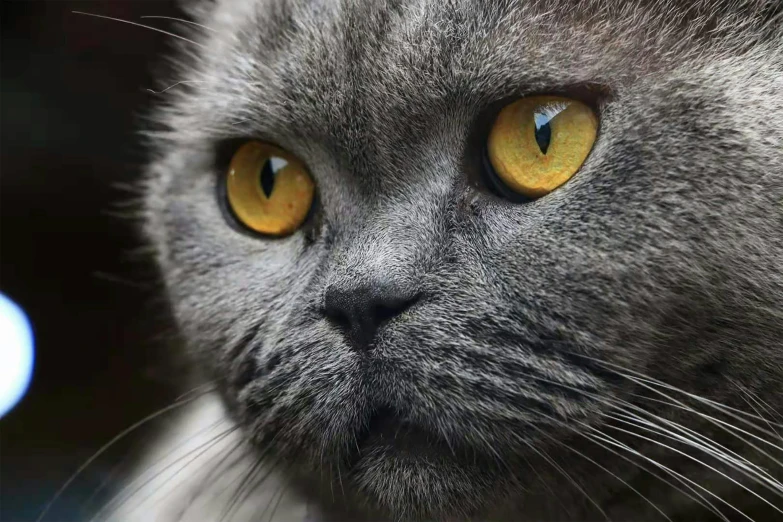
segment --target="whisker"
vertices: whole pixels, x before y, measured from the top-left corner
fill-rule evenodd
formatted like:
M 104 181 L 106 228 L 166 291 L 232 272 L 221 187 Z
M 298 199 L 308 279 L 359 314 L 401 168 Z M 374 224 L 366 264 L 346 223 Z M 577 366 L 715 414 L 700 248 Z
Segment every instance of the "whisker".
M 112 467 L 112 468 L 106 477 L 102 480 L 100 484 L 89 496 L 82 504 L 81 511 L 82 516 L 86 518 L 89 512 L 88 507 L 93 500 L 113 481 L 125 463 L 130 457 L 130 453 L 125 455 L 116 463 Z
M 147 91 L 156 94 L 162 94 L 166 92 L 171 89 L 183 84 L 185 85 L 201 83 L 207 83 L 207 80 L 183 80 L 175 83 L 159 91 L 152 89 L 148 88 Z
M 588 440 L 608 451 L 632 464 L 670 487 L 674 490 L 682 494 L 694 502 L 698 504 L 728 521 L 728 520 L 713 504 L 708 501 L 691 486 L 678 476 L 672 475 L 698 498 L 695 497 L 665 478 L 662 477 L 645 467 L 594 439 L 593 433 L 582 434 Z M 672 474 L 668 467 L 662 465 L 656 462 L 659 468 Z M 655 462 L 652 458 L 647 460 Z
M 552 489 L 549 485 L 538 472 L 536 468 L 532 464 L 524 455 L 522 457 L 541 483 L 542 485 L 549 493 L 553 498 L 557 499 L 560 505 L 570 519 L 571 519 L 575 516 L 566 508 L 566 503 L 562 502 L 560 498 Z
M 783 510 L 782 510 L 757 493 L 726 474 L 704 462 L 682 451 L 655 440 L 637 433 L 617 427 L 618 426 L 607 425 L 609 428 L 626 433 L 632 436 L 640 438 L 652 443 L 668 449 L 700 464 L 730 481 L 759 499 L 783 515 Z
M 700 439 L 712 444 L 742 460 L 748 464 L 766 473 L 761 467 L 748 461 L 744 458 L 720 444 L 680 424 L 648 412 L 646 414 L 655 418 L 673 427 L 679 431 L 686 432 L 698 439 Z M 657 403 L 699 415 L 695 410 L 672 403 L 671 402 L 638 394 L 630 394 L 644 401 Z M 647 410 L 641 409 L 639 411 L 645 412 Z M 734 433 L 731 435 L 737 437 Z M 723 427 L 724 431 L 728 431 Z M 740 438 L 743 442 L 747 442 Z
M 652 385 L 654 385 L 682 394 L 692 399 L 720 410 L 730 415 L 732 414 L 752 418 L 759 421 L 767 421 L 767 419 L 755 415 L 683 390 L 672 385 L 658 380 L 634 370 L 628 369 L 614 363 L 607 362 L 600 359 L 573 352 L 568 352 L 574 355 L 589 360 L 596 362 L 608 368 L 613 368 L 613 371 L 619 375 L 630 380 L 638 379 Z M 738 420 L 745 423 L 751 427 L 758 428 L 747 420 L 740 417 L 734 417 Z M 663 395 L 671 400 L 677 401 L 657 390 L 653 390 L 657 393 Z M 783 428 L 783 424 L 774 423 L 780 428 Z
M 178 401 L 147 416 L 132 425 L 121 432 L 100 448 L 79 467 L 65 482 L 55 493 L 52 499 L 46 504 L 36 520 L 36 522 L 41 522 L 54 504 L 59 499 L 63 493 L 86 468 L 115 444 L 142 426 L 155 419 L 167 413 L 175 410 L 191 402 L 200 396 L 196 395 L 192 397 Z
M 534 426 L 534 427 L 538 432 L 559 445 L 578 455 L 592 463 L 622 483 L 627 487 L 638 495 L 649 504 L 667 520 L 671 522 L 671 518 L 666 515 L 658 506 L 626 481 L 614 473 L 591 458 L 567 444 L 551 436 L 544 431 Z
M 219 520 L 221 522 L 226 519 L 230 515 L 239 507 L 240 501 L 244 499 L 244 492 L 252 490 L 251 483 L 260 472 L 263 466 L 263 459 L 258 459 L 249 469 L 242 479 L 240 479 L 240 485 L 234 492 L 230 498 Z
M 269 522 L 273 520 L 276 511 L 282 499 L 285 495 L 286 491 L 286 483 L 282 483 L 274 492 L 270 500 L 270 501 L 258 517 L 254 517 L 255 520 L 263 520 L 266 514 L 270 507 L 274 506 L 270 514 Z M 278 498 L 278 493 L 280 494 Z M 275 502 L 275 497 L 277 499 Z
M 245 452 L 241 454 L 228 465 L 228 461 L 232 454 L 233 454 L 245 446 L 246 442 L 240 439 L 233 447 L 224 454 L 220 460 L 205 476 L 202 482 L 202 486 L 197 489 L 194 493 L 195 496 L 201 495 L 206 487 L 219 472 L 223 472 L 232 467 L 237 465 L 242 461 L 248 458 L 248 456 Z
M 700 450 L 716 458 L 725 463 L 730 464 L 736 469 L 755 482 L 759 483 L 777 495 L 783 498 L 783 485 L 762 468 L 750 462 L 728 449 L 721 447 L 723 451 L 716 449 L 706 441 L 702 445 L 698 441 L 669 432 L 659 426 L 632 414 L 607 415 L 606 416 L 623 423 L 638 426 L 646 431 L 656 433 L 673 440 L 683 443 Z M 682 427 L 677 431 L 689 430 Z M 622 416 L 632 421 L 623 420 Z M 729 453 L 737 457 L 733 458 Z M 698 434 L 693 433 L 699 438 Z
M 279 490 L 280 495 L 277 499 L 271 512 L 269 521 L 272 522 L 279 505 L 287 492 L 288 480 L 283 478 L 280 486 L 276 489 L 271 498 L 270 502 L 258 518 L 258 521 L 262 519 L 271 505 Z M 266 481 L 266 480 L 275 470 L 275 469 L 280 463 L 282 459 L 278 458 L 275 462 L 272 463 L 267 473 L 253 488 L 257 488 Z M 303 443 L 298 444 L 294 453 L 295 454 L 301 450 Z
M 623 369 L 631 373 L 621 372 L 617 370 L 612 370 L 617 374 L 667 399 L 671 402 L 657 400 L 652 398 L 645 397 L 645 399 L 655 402 L 662 402 L 668 406 L 692 413 L 707 420 L 711 423 L 722 428 L 722 429 L 780 466 L 783 467 L 783 463 L 775 457 L 752 442 L 741 436 L 737 432 L 744 434 L 762 443 L 783 452 L 783 448 L 756 435 L 722 420 L 698 411 L 646 383 L 654 384 L 664 388 L 676 391 L 720 410 L 727 415 L 748 425 L 769 436 L 775 437 L 774 435 L 731 412 L 736 412 L 749 417 L 755 418 L 755 416 L 698 396 L 648 377 L 638 378 L 629 374 L 639 375 L 639 372 Z M 604 362 L 598 359 L 578 354 L 574 354 L 602 364 L 607 367 L 620 368 L 619 365 Z M 770 476 L 765 471 L 760 474 Z M 766 420 L 762 418 L 757 420 Z
M 334 503 L 336 499 L 335 498 L 333 481 L 331 477 L 334 475 L 334 464 L 330 459 L 329 464 L 329 472 L 330 476 L 329 481 L 330 490 L 332 502 Z
M 583 390 L 537 376 L 532 375 L 529 377 L 538 380 L 543 380 L 551 384 L 556 384 L 572 390 L 578 391 L 586 396 L 594 398 L 604 403 L 613 408 L 622 407 L 627 411 L 629 409 L 635 410 L 664 422 L 678 427 L 682 430 L 687 430 L 687 428 L 682 427 L 677 424 L 657 416 L 641 408 L 625 401 L 615 399 L 609 401 L 605 398 Z M 656 441 L 647 438 L 637 434 L 631 433 L 632 435 L 644 438 L 659 445 L 666 447 L 704 465 L 735 483 L 772 506 L 773 508 L 777 508 L 761 497 L 755 492 L 740 484 L 731 478 L 687 454 Z M 754 476 L 759 476 L 768 484 L 771 476 L 762 469 L 746 460 L 739 457 L 744 464 L 752 466 L 758 469 L 748 470 L 747 465 L 738 469 L 744 472 L 747 477 L 749 472 Z M 734 464 L 735 470 L 737 466 L 734 459 L 726 459 L 724 453 L 717 452 L 714 456 L 719 458 L 723 457 L 724 462 Z M 781 487 L 778 482 L 773 479 L 773 488 Z M 698 449 L 701 446 L 695 445 Z
M 771 412 L 761 404 L 751 391 L 735 382 L 731 381 L 741 394 L 743 399 L 759 417 L 763 418 L 770 430 L 783 440 L 783 436 L 775 429 L 769 419 L 764 416 L 759 409 L 760 408 L 765 411 L 768 416 Z
M 211 388 L 206 392 L 215 391 L 215 383 L 212 381 L 208 381 L 185 392 L 178 396 L 174 401 L 179 401 L 192 396 L 192 395 L 197 394 L 200 396 L 205 388 Z
M 590 436 L 626 451 L 647 461 L 666 472 L 681 482 L 687 482 L 719 500 L 745 517 L 752 521 L 750 517 L 711 491 L 685 476 L 635 450 L 614 438 L 599 431 L 592 426 L 584 425 L 585 428 L 591 431 Z M 730 520 L 711 503 L 705 499 L 690 486 L 683 484 L 706 502 L 714 512 L 727 522 Z M 617 454 L 617 453 L 606 447 L 607 450 Z M 593 442 L 598 443 L 595 439 Z
M 150 16 L 141 16 L 140 19 L 165 19 L 179 22 L 196 26 L 215 33 L 219 32 L 214 29 L 204 25 L 191 21 L 180 18 L 165 16 L 158 16 L 152 15 Z
M 540 456 L 563 476 L 602 514 L 605 520 L 611 522 L 611 520 L 601 507 L 576 481 L 573 477 L 569 474 L 550 456 L 544 451 L 534 447 L 531 443 L 523 439 L 521 439 L 527 446 Z
M 205 493 L 208 487 L 215 485 L 212 481 L 217 474 L 227 472 L 231 467 L 239 465 L 239 463 L 247 458 L 247 454 L 242 454 L 231 462 L 227 464 L 229 457 L 245 445 L 244 441 L 240 439 L 234 444 L 232 448 L 225 452 L 219 460 L 205 476 L 200 481 L 200 485 L 191 494 L 191 499 L 196 499 Z M 179 512 L 178 517 L 174 520 L 182 520 L 185 514 L 190 508 L 191 504 L 184 504 Z M 223 493 L 227 488 L 221 488 L 219 493 Z
M 742 457 L 725 447 L 675 422 L 659 416 L 627 401 L 614 398 L 608 401 L 608 398 L 574 387 L 538 376 L 532 375 L 527 376 L 532 379 L 541 381 L 575 391 L 603 403 L 612 408 L 619 406 L 627 410 L 633 410 L 659 421 L 669 425 L 682 432 L 688 433 L 697 438 L 702 440 L 706 444 L 719 447 L 722 450 L 734 456 L 746 465 L 755 468 L 756 472 L 771 477 L 764 469 Z M 662 403 L 669 405 L 668 402 L 651 399 Z
M 280 456 L 270 464 L 265 471 L 263 468 L 266 459 L 272 450 L 274 439 L 261 454 L 245 476 L 239 488 L 235 491 L 227 505 L 220 519 L 220 522 L 233 513 L 238 508 L 242 501 L 248 497 L 254 489 L 260 487 L 274 472 L 281 459 Z M 264 471 L 266 472 L 258 478 L 254 478 L 258 475 Z
M 273 522 L 276 512 L 282 500 L 287 492 L 288 483 L 288 479 L 284 479 L 277 491 L 281 491 L 281 492 L 279 497 L 275 503 L 270 515 L 269 522 Z M 294 453 L 298 453 L 302 448 L 304 443 L 300 443 Z M 258 518 L 258 521 L 262 519 L 268 508 L 268 505 L 262 513 Z M 276 497 L 277 492 L 275 492 L 272 498 Z M 339 464 L 338 466 L 338 475 L 339 473 Z
M 341 467 L 342 467 L 340 463 L 339 462 L 336 466 L 338 478 L 339 483 L 343 498 L 347 497 L 346 496 L 346 495 L 341 475 Z
M 124 23 L 148 29 L 157 32 L 168 35 L 187 42 L 202 48 L 208 48 L 204 45 L 176 34 L 155 27 L 142 24 L 135 22 L 113 17 L 102 15 L 78 11 L 72 11 L 73 14 L 77 14 L 110 20 Z
M 567 423 L 548 415 L 542 413 L 540 414 L 553 421 L 557 424 L 566 428 L 578 435 L 584 437 L 614 454 L 620 457 L 672 487 L 676 491 L 678 491 L 695 502 L 716 513 L 721 517 L 728 522 L 728 519 L 711 503 L 687 484 L 683 483 L 683 480 L 690 482 L 701 488 L 698 484 L 648 457 L 643 455 L 627 446 L 614 439 L 617 445 L 621 446 L 628 451 L 652 463 L 667 472 L 679 481 L 706 503 L 706 505 L 668 481 L 651 472 L 647 469 L 635 462 L 598 442 L 590 432 L 597 429 L 582 422 L 576 421 L 589 431 L 579 430 L 575 428 Z M 607 470 L 605 470 L 617 478 L 622 481 L 623 480 Z M 626 483 L 630 489 L 639 492 Z M 546 435 L 540 428 L 538 431 Z M 593 460 L 583 455 L 587 460 Z M 659 510 L 657 506 L 652 506 Z M 571 447 L 572 451 L 576 451 Z M 555 442 L 560 442 L 555 440 Z
M 627 376 L 627 378 L 656 393 L 665 397 L 674 403 L 668 403 L 668 405 L 694 414 L 707 420 L 711 423 L 722 427 L 725 431 L 757 451 L 782 467 L 783 467 L 783 462 L 774 457 L 737 433 L 738 432 L 748 436 L 762 443 L 783 452 L 783 447 L 778 446 L 773 443 L 743 429 L 722 420 L 698 411 L 674 399 L 668 395 L 645 384 L 633 377 Z M 760 431 L 770 434 L 759 428 L 755 427 Z M 733 416 L 729 413 L 725 411 L 728 415 Z
M 111 507 L 112 510 L 117 510 L 153 481 L 158 478 L 170 469 L 195 453 L 198 453 L 191 458 L 168 479 L 172 479 L 189 466 L 204 454 L 213 448 L 232 433 L 239 428 L 235 426 L 223 431 L 204 443 L 200 444 L 195 448 L 180 456 L 153 474 L 143 482 L 137 486 L 129 493 L 119 492 L 111 502 L 106 505 L 103 509 L 94 515 L 93 520 L 97 519 L 100 514 L 105 510 Z M 126 489 L 132 487 L 145 478 L 142 475 L 128 484 Z M 142 506 L 155 492 L 153 492 L 138 503 Z M 208 429 L 213 429 L 220 421 L 211 426 L 199 432 L 202 433 Z M 169 457 L 176 450 L 172 450 L 163 460 Z M 200 434 L 197 434 L 188 439 L 191 440 Z M 124 494 L 124 498 L 118 498 Z M 185 441 L 183 445 L 189 442 Z
M 513 471 L 507 462 L 502 458 L 500 454 L 497 450 L 487 439 L 481 432 L 477 430 L 473 430 L 471 433 L 479 438 L 483 444 L 483 448 L 488 449 L 492 454 L 496 462 L 505 468 L 509 473 L 513 475 Z
M 270 517 L 269 522 L 273 522 L 274 518 L 274 516 L 282 500 L 287 492 L 287 491 L 284 487 L 279 498 L 278 499 L 271 513 Z
M 684 403 L 646 384 L 643 379 L 627 376 L 627 378 L 648 389 L 672 401 L 667 405 L 691 412 L 714 423 L 717 422 L 729 428 L 745 434 L 761 442 L 781 451 L 783 451 L 783 447 L 778 446 L 758 436 L 743 429 L 709 415 L 696 410 Z M 725 414 L 773 438 L 777 438 L 776 434 L 768 431 L 736 415 L 729 411 L 724 411 Z M 769 423 L 769 420 L 762 418 L 758 418 L 758 420 Z M 741 413 L 750 416 L 746 411 Z M 779 462 L 782 467 L 783 465 Z
M 754 399 L 757 403 L 761 405 L 768 414 L 771 413 L 777 418 L 781 418 L 782 416 L 780 412 L 779 412 L 765 401 L 759 397 L 755 395 Z M 776 423 L 779 426 L 783 427 L 783 425 Z

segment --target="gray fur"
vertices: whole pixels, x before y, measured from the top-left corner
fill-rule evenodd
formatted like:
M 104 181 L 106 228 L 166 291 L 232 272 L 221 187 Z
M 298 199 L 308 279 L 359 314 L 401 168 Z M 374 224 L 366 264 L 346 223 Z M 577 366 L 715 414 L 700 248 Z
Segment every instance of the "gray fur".
M 592 425 L 690 478 L 763 521 L 765 504 L 695 462 L 655 444 L 611 430 L 609 400 L 625 400 L 719 441 L 781 478 L 783 468 L 700 417 L 641 397 L 662 398 L 597 364 L 596 358 L 751 413 L 739 387 L 783 412 L 783 31 L 778 2 L 567 0 L 529 1 L 437 0 L 379 1 L 218 0 L 191 7 L 194 20 L 213 29 L 189 35 L 205 47 L 189 46 L 177 54 L 178 80 L 192 81 L 165 92 L 146 197 L 146 230 L 157 250 L 170 298 L 193 358 L 218 385 L 231 416 L 260 452 L 268 448 L 291 485 L 341 518 L 560 520 L 602 520 L 590 497 L 614 520 L 664 520 L 660 513 L 611 474 L 624 479 L 674 519 L 693 520 L 707 516 L 699 505 L 578 434 Z M 525 95 L 551 93 L 581 96 L 597 105 L 601 135 L 581 171 L 564 187 L 530 204 L 511 203 L 489 193 L 479 180 L 477 159 L 493 108 Z M 304 160 L 316 182 L 318 203 L 313 219 L 292 237 L 271 240 L 241 233 L 227 224 L 214 189 L 224 172 L 218 157 L 219 143 L 234 138 L 256 138 L 278 144 Z M 322 312 L 325 293 L 391 286 L 421 299 L 379 331 L 372 351 L 356 351 Z M 568 472 L 582 491 L 540 455 L 543 451 Z M 738 514 L 707 495 L 731 518 Z M 572 446 L 607 470 L 560 445 Z M 718 416 L 720 412 L 695 402 L 702 412 Z M 729 474 L 728 466 L 697 456 Z

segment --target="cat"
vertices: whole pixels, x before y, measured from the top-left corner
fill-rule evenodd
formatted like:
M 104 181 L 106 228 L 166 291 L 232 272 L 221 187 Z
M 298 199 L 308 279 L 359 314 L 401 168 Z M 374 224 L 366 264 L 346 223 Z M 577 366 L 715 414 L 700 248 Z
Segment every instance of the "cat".
M 155 154 L 145 179 L 144 229 L 156 253 L 171 305 L 193 361 L 204 379 L 121 493 L 101 516 L 115 520 L 483 520 L 547 521 L 770 520 L 783 514 L 783 152 L 783 9 L 778 1 L 647 0 L 200 0 L 186 6 L 191 24 L 172 61 L 176 70 L 155 111 L 156 129 L 147 133 Z M 505 106 L 536 96 L 558 96 L 590 107 L 599 123 L 589 155 L 568 181 L 540 197 L 519 198 L 487 163 L 487 140 Z M 244 226 L 226 195 L 226 179 L 241 146 L 254 140 L 275 146 L 313 179 L 312 204 L 292 234 L 272 238 Z

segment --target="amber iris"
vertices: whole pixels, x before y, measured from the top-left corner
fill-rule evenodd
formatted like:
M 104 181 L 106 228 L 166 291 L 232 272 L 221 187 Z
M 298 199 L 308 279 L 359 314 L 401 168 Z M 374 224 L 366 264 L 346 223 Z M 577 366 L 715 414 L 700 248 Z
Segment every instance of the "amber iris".
M 303 163 L 291 154 L 277 147 L 258 141 L 250 141 L 241 146 L 233 156 L 228 170 L 226 182 L 228 202 L 236 218 L 251 230 L 269 236 L 286 236 L 296 231 L 306 220 L 314 199 L 314 183 Z
M 530 198 L 539 198 L 558 188 L 574 176 L 589 155 L 597 136 L 598 120 L 592 109 L 581 101 L 557 96 L 533 96 L 520 99 L 503 108 L 499 114 L 489 135 L 487 146 L 489 160 L 497 176 L 510 190 Z

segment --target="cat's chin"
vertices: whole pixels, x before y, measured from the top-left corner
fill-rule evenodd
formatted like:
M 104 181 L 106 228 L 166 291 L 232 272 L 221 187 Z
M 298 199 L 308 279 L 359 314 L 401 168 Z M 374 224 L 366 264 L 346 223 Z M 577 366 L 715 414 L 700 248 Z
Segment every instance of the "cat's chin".
M 463 450 L 450 446 L 447 441 L 429 430 L 400 420 L 387 410 L 379 410 L 372 418 L 367 428 L 357 440 L 356 452 L 348 467 L 348 479 L 358 495 L 392 519 L 423 520 L 457 520 L 485 509 L 479 500 L 491 497 L 490 486 L 496 477 L 487 462 L 475 453 L 471 457 Z
M 439 452 L 436 446 L 406 440 L 402 442 L 372 439 L 366 443 L 362 456 L 356 461 L 350 474 L 350 479 L 358 494 L 374 507 L 387 514 L 390 519 L 403 520 L 458 520 L 474 515 L 484 508 L 475 501 L 482 499 L 480 478 L 486 471 L 475 466 L 467 465 Z

